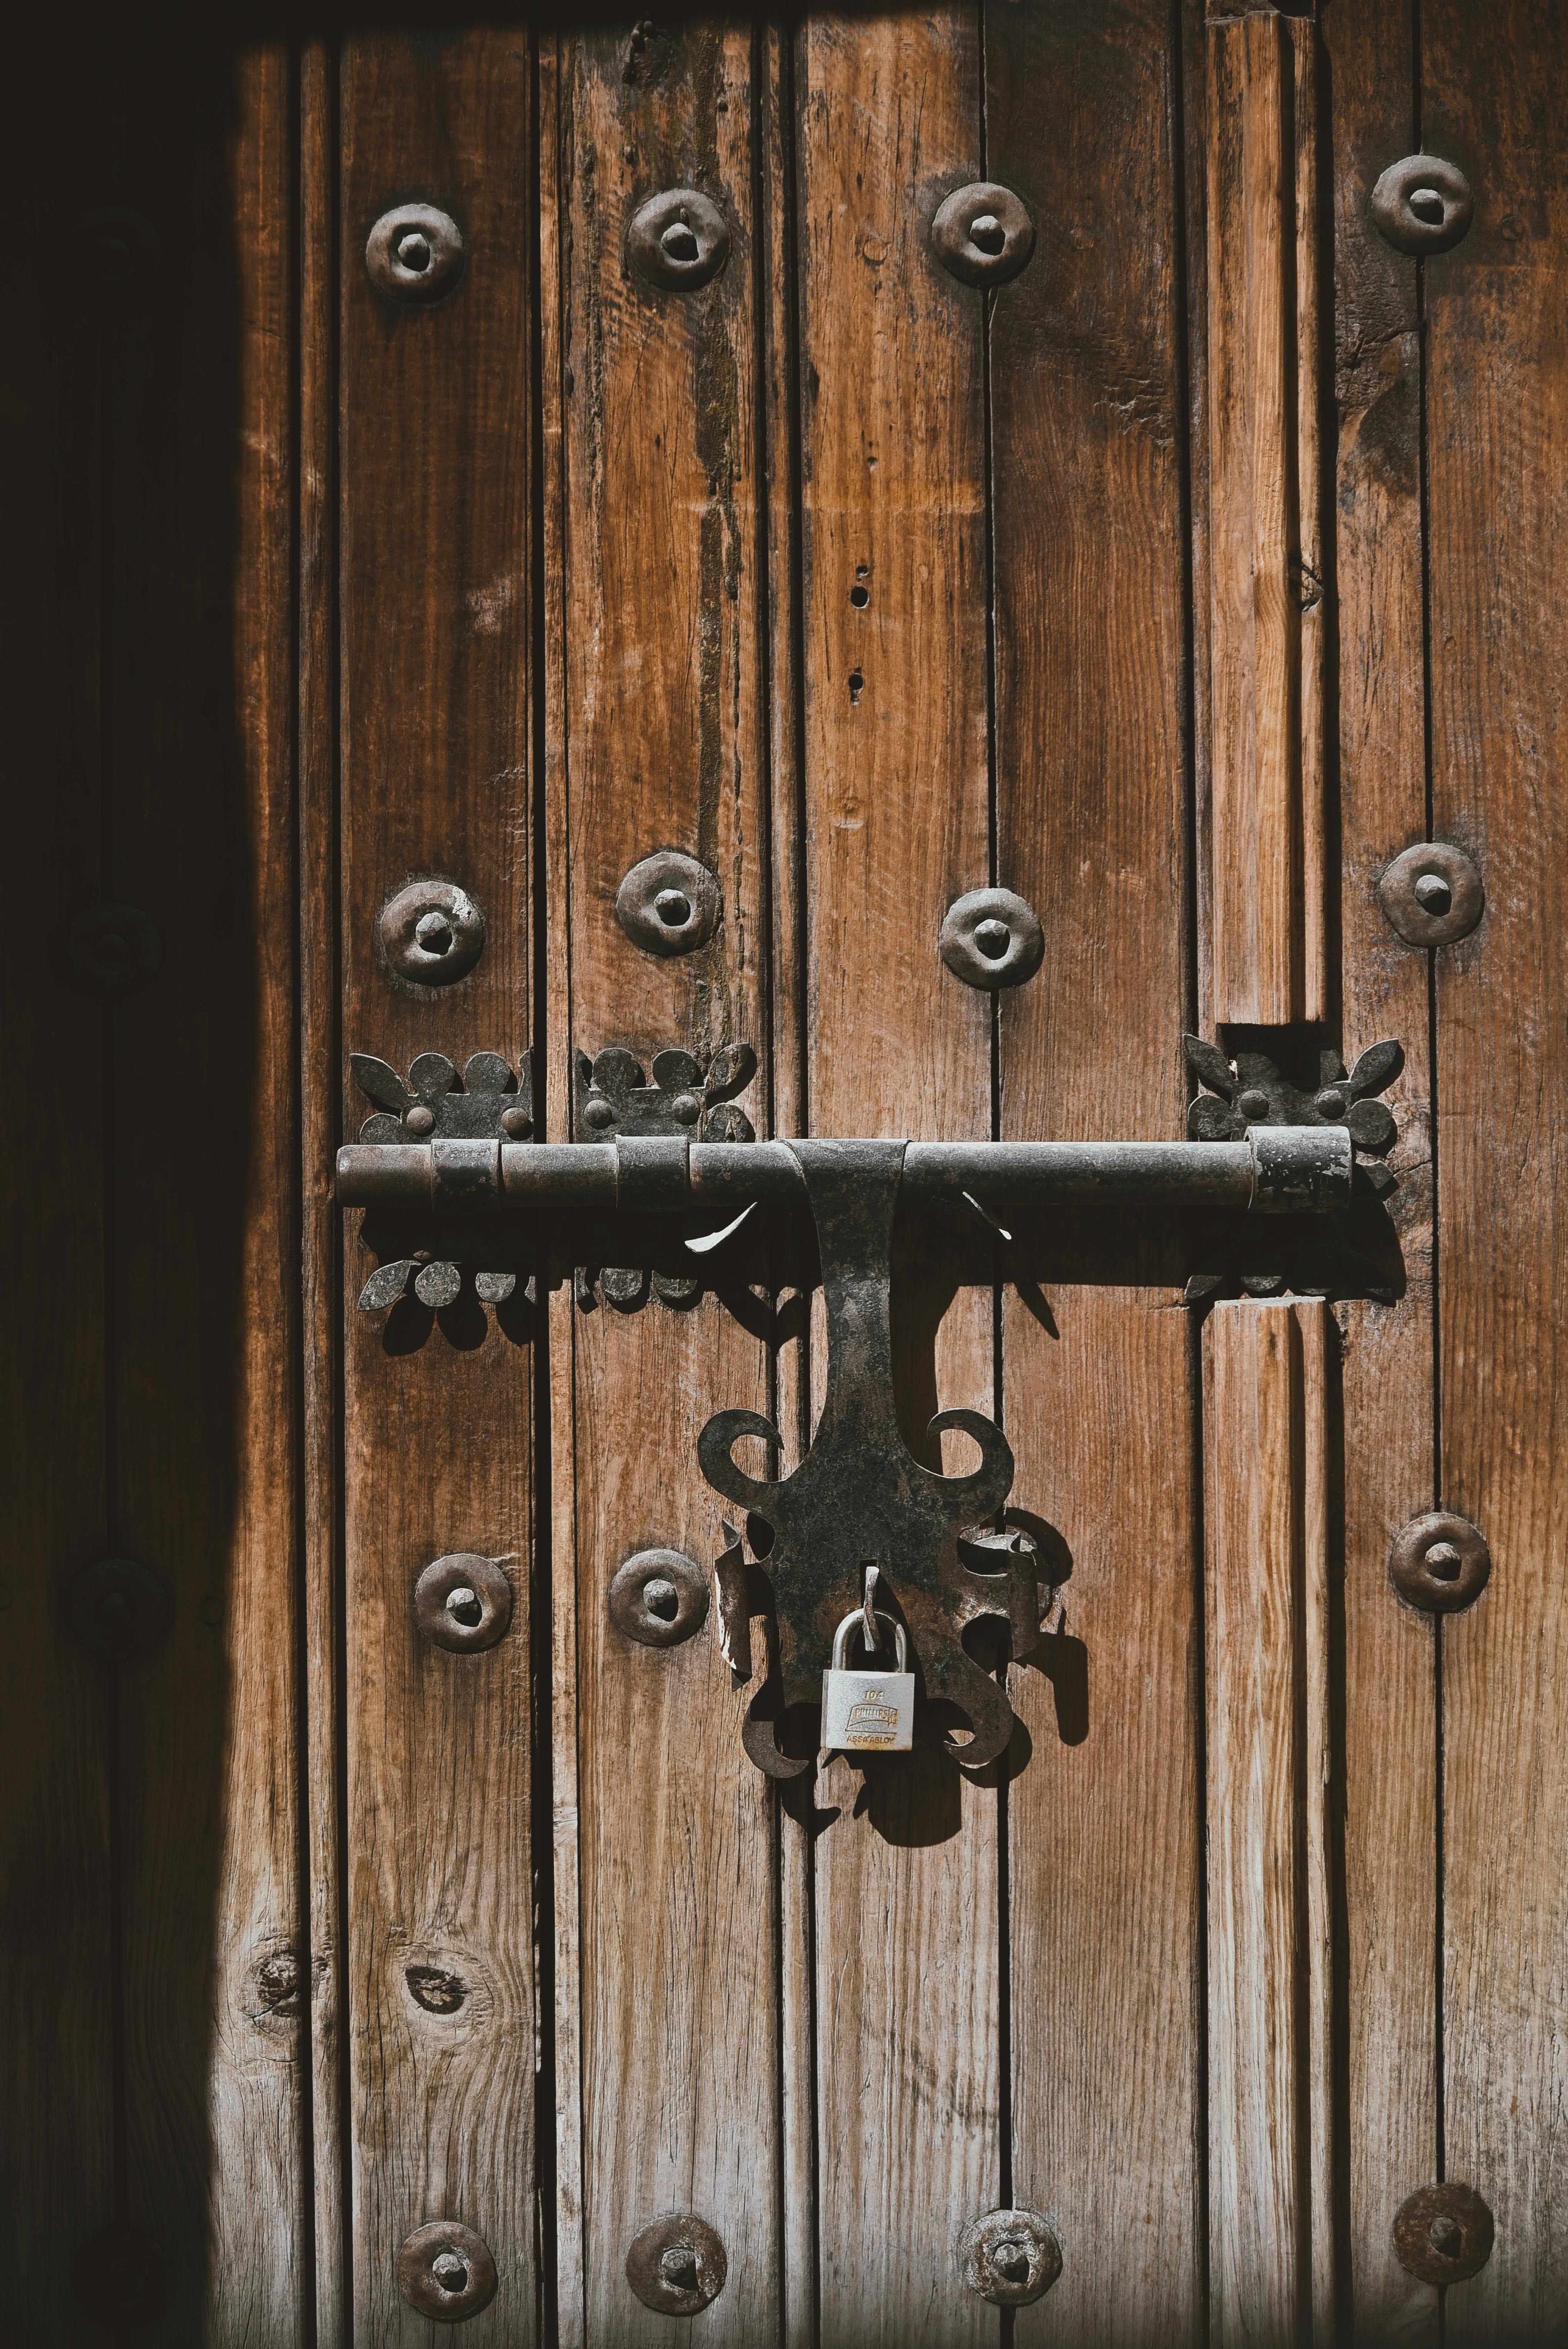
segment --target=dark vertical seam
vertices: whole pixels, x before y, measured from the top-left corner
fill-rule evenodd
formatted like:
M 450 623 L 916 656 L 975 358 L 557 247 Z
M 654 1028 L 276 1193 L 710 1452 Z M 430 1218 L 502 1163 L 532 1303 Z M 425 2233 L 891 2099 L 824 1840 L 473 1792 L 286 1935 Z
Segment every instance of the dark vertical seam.
M 1291 1690 L 1291 1780 L 1294 1790 L 1292 1843 L 1293 1957 L 1291 1988 L 1293 2041 L 1295 2259 L 1295 2301 L 1298 2338 L 1304 2344 L 1312 2341 L 1314 2300 L 1313 2188 L 1313 2011 L 1311 2000 L 1311 1940 L 1306 1816 L 1314 1796 L 1307 1779 L 1309 1746 L 1305 1516 L 1305 1505 L 1295 1511 L 1291 1537 L 1292 1685 Z M 1289 1311 L 1291 1489 L 1301 1504 L 1305 1501 L 1306 1408 L 1305 1344 L 1296 1309 Z
M 1191 330 L 1187 222 L 1186 133 L 1181 0 L 1171 0 L 1169 22 L 1171 99 L 1169 123 L 1173 185 L 1173 365 L 1176 413 L 1188 426 L 1173 435 L 1181 514 L 1181 585 L 1182 654 L 1178 678 L 1182 795 L 1181 951 L 1185 1027 L 1195 1034 L 1199 1017 L 1197 908 L 1196 709 L 1196 621 L 1193 570 L 1192 392 L 1188 355 Z
M 555 2003 L 556 1923 L 553 1832 L 553 1493 L 548 1260 L 542 1242 L 535 1250 L 531 1358 L 533 1411 L 529 1635 L 531 1734 L 531 1807 L 536 2061 L 534 2129 L 535 2316 L 540 2337 L 548 2349 L 559 2341 Z M 542 211 L 538 18 L 531 15 L 528 34 L 527 124 L 522 160 L 528 216 L 529 423 L 530 728 L 532 791 L 529 812 L 531 1007 L 530 1029 L 531 1095 L 536 1128 L 542 1122 L 547 1076 L 546 691 L 548 651 L 545 620 L 542 286 Z

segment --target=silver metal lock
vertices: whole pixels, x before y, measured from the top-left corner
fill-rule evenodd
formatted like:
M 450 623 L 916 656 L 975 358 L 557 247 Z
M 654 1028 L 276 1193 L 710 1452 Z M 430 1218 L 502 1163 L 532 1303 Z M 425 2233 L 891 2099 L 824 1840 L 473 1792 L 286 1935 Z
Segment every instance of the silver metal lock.
M 823 1673 L 822 1745 L 828 1751 L 912 1750 L 915 1678 L 906 1670 L 907 1644 L 904 1626 L 878 1612 L 876 1623 L 893 1634 L 896 1670 L 849 1669 L 846 1663 L 850 1636 L 857 1629 L 865 1633 L 866 1612 L 858 1608 L 842 1620 L 834 1638 L 831 1664 Z

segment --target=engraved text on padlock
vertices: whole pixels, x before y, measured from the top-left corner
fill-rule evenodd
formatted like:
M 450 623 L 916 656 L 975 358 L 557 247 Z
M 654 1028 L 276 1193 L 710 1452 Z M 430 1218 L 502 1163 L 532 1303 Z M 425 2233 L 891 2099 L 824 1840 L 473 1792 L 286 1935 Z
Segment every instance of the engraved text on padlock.
M 875 1620 L 894 1637 L 897 1668 L 893 1671 L 848 1668 L 846 1661 L 851 1635 L 863 1628 L 863 1612 L 857 1609 L 841 1622 L 835 1636 L 830 1668 L 823 1672 L 822 1746 L 829 1751 L 910 1750 L 913 1735 L 914 1676 L 906 1670 L 907 1646 L 903 1626 L 879 1613 Z

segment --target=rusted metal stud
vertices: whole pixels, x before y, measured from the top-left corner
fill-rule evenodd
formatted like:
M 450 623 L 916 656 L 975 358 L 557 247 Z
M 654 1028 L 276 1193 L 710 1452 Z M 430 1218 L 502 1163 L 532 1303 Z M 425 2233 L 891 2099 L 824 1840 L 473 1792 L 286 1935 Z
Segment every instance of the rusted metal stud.
M 725 2247 L 716 2230 L 693 2213 L 677 2213 L 657 2220 L 638 2232 L 628 2251 L 625 2263 L 626 2280 L 640 2301 L 651 2310 L 674 2315 L 693 2315 L 709 2305 L 723 2289 L 727 2271 Z
M 708 283 L 723 269 L 730 254 L 732 240 L 729 225 L 717 205 L 699 191 L 677 187 L 649 199 L 634 212 L 627 233 L 626 256 L 629 265 L 645 283 L 664 290 L 692 292 Z
M 680 852 L 666 849 L 642 859 L 626 873 L 616 894 L 615 911 L 618 922 L 632 943 L 651 955 L 666 957 L 693 953 L 710 941 L 723 908 L 717 878 L 696 859 Z
M 85 1565 L 65 1584 L 63 1594 L 68 1620 L 77 1639 L 91 1652 L 114 1661 L 148 1653 L 160 1640 L 168 1621 L 170 1602 L 163 1580 L 151 1569 L 138 1561 L 121 1557 L 103 1557 Z
M 419 2313 L 438 2322 L 459 2323 L 485 2308 L 495 2296 L 498 2281 L 494 2260 L 487 2245 L 476 2232 L 454 2220 L 440 2220 L 420 2226 L 405 2240 L 397 2258 L 397 2282 L 404 2299 Z
M 1389 1574 L 1400 1596 L 1424 1611 L 1445 1614 L 1460 1611 L 1471 1605 L 1487 1585 L 1491 1565 L 1489 1544 L 1474 1524 L 1452 1513 L 1435 1511 L 1413 1517 L 1395 1537 L 1389 1554 Z
M 146 217 L 131 210 L 117 207 L 98 207 L 80 214 L 76 225 L 75 243 L 86 273 L 106 292 L 132 292 L 147 286 L 158 276 L 160 261 L 160 244 L 156 230 Z
M 1036 232 L 1032 219 L 1018 195 L 1000 183 L 980 181 L 958 189 L 943 201 L 929 227 L 932 248 L 944 267 L 963 284 L 994 286 L 1016 277 L 1026 264 L 1034 250 Z
M 72 987 L 108 1000 L 134 991 L 156 978 L 162 966 L 163 951 L 160 928 L 142 908 L 127 904 L 99 903 L 83 909 L 71 919 L 65 938 L 65 972 Z
M 708 1611 L 709 1593 L 706 1577 L 692 1558 L 673 1549 L 656 1548 L 635 1553 L 618 1568 L 609 1587 L 608 1606 L 612 1623 L 626 1637 L 651 1647 L 666 1648 L 686 1640 L 703 1627 Z
M 1493 2218 L 1484 2199 L 1470 2185 L 1451 2181 L 1427 2185 L 1408 2196 L 1395 2217 L 1391 2231 L 1395 2253 L 1408 2271 L 1424 2282 L 1439 2284 L 1459 2283 L 1475 2275 L 1486 2264 L 1494 2245 Z
M 1468 232 L 1473 216 L 1473 197 L 1467 177 L 1455 164 L 1436 156 L 1416 153 L 1387 166 L 1375 184 L 1370 203 L 1372 220 L 1385 240 L 1399 251 L 1416 254 L 1439 254 L 1457 244 Z
M 449 214 L 429 204 L 411 202 L 383 213 L 370 232 L 364 254 L 370 280 L 377 289 L 402 303 L 424 305 L 437 301 L 455 289 L 465 266 L 466 245 L 462 232 Z
M 417 1628 L 432 1644 L 455 1652 L 469 1652 L 490 1648 L 500 1641 L 509 1628 L 512 1607 L 512 1588 L 509 1578 L 497 1561 L 476 1554 L 449 1554 L 424 1568 L 415 1586 L 414 1607 Z
M 426 988 L 444 988 L 465 977 L 477 962 L 486 943 L 487 926 L 481 909 L 459 885 L 441 878 L 430 877 L 407 884 L 387 901 L 377 919 L 377 939 L 384 966 L 396 978 Z
M 1061 2273 L 1062 2257 L 1057 2239 L 1044 2220 L 1031 2210 L 1013 2209 L 994 2210 L 969 2225 L 959 2240 L 959 2264 L 964 2285 L 979 2297 L 998 2306 L 1024 2306 L 1041 2298 Z
M 939 934 L 939 952 L 946 967 L 967 985 L 990 991 L 1019 986 L 1034 976 L 1040 967 L 1044 952 L 1043 930 L 1036 914 L 1025 900 L 1010 890 L 998 888 L 975 890 L 958 898 L 947 911 Z
M 1423 843 L 1406 849 L 1385 869 L 1377 885 L 1381 909 L 1395 932 L 1409 945 L 1425 947 L 1449 945 L 1473 932 L 1485 910 L 1484 886 L 1475 863 L 1460 849 L 1446 843 Z

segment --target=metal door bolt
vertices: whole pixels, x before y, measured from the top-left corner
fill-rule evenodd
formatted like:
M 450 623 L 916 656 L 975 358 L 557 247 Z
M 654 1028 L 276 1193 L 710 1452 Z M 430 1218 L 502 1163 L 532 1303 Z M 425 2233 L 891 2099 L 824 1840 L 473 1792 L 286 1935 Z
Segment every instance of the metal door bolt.
M 1424 947 L 1449 945 L 1469 935 L 1478 926 L 1485 908 L 1484 886 L 1475 864 L 1464 851 L 1448 843 L 1423 843 L 1406 849 L 1385 869 L 1377 885 L 1380 909 L 1397 934 L 1409 945 Z
M 485 2308 L 495 2296 L 498 2282 L 495 2260 L 479 2234 L 456 2220 L 441 2220 L 420 2226 L 405 2240 L 397 2258 L 397 2282 L 404 2299 L 419 2313 L 438 2322 L 459 2323 Z
M 1415 2191 L 1401 2205 L 1391 2228 L 1393 2246 L 1401 2263 L 1410 2272 L 1427 2282 L 1444 2284 L 1459 2283 L 1475 2275 L 1490 2258 L 1494 2241 L 1494 2220 L 1484 2199 L 1469 2185 L 1458 2182 L 1433 2183 Z
M 366 244 L 365 260 L 371 282 L 378 290 L 406 304 L 426 305 L 437 301 L 454 290 L 462 274 L 466 258 L 466 243 L 461 230 L 449 213 L 427 203 L 413 202 L 393 208 L 377 220 Z
M 65 1604 L 71 1627 L 82 1645 L 98 1656 L 117 1661 L 150 1652 L 163 1634 L 170 1609 L 168 1593 L 161 1578 L 141 1563 L 119 1557 L 97 1559 L 79 1569 L 64 1587 Z
M 633 2240 L 624 2261 L 627 2281 L 638 2299 L 651 2310 L 674 2315 L 693 2315 L 709 2305 L 724 2288 L 727 2271 L 725 2247 L 716 2230 L 693 2213 L 668 2214 L 643 2229 Z
M 944 200 L 931 221 L 930 236 L 933 251 L 948 273 L 968 285 L 995 285 L 1016 277 L 1025 268 L 1034 250 L 1036 228 L 1026 209 L 1016 193 L 998 183 L 982 181 L 961 187 Z
M 385 968 L 397 978 L 422 988 L 444 988 L 465 977 L 480 958 L 487 939 L 487 925 L 481 909 L 459 885 L 434 875 L 407 884 L 387 901 L 377 919 L 377 938 Z
M 701 1629 L 708 1612 L 709 1594 L 707 1579 L 694 1559 L 673 1549 L 656 1548 L 635 1553 L 618 1568 L 609 1587 L 608 1605 L 612 1624 L 628 1638 L 651 1647 L 665 1648 L 685 1641 Z
M 437 1559 L 423 1569 L 415 1586 L 414 1607 L 417 1628 L 432 1644 L 457 1653 L 487 1650 L 499 1642 L 509 1629 L 513 1601 L 511 1581 L 497 1560 L 474 1554 L 451 1554 Z
M 106 999 L 121 997 L 149 984 L 162 968 L 163 950 L 160 928 L 143 909 L 133 905 L 105 902 L 84 908 L 71 919 L 65 939 L 65 969 L 70 985 Z
M 626 262 L 645 282 L 663 290 L 692 292 L 709 283 L 723 269 L 730 254 L 732 240 L 729 225 L 717 204 L 700 191 L 677 187 L 649 199 L 634 212 L 626 235 Z
M 1016 2209 L 994 2210 L 969 2225 L 959 2240 L 960 2275 L 967 2290 L 999 2307 L 1029 2304 L 1042 2297 L 1061 2273 L 1062 2255 L 1057 2238 L 1045 2220 L 1032 2210 Z
M 1466 175 L 1453 163 L 1429 154 L 1410 155 L 1387 167 L 1375 184 L 1370 202 L 1371 219 L 1385 240 L 1400 252 L 1421 255 L 1444 252 L 1460 243 L 1470 228 L 1473 215 L 1473 196 Z
M 653 956 L 666 957 L 693 953 L 707 944 L 717 927 L 722 909 L 722 896 L 717 877 L 696 859 L 681 852 L 664 849 L 641 860 L 627 872 L 617 889 L 615 916 L 631 943 Z
M 1442 1614 L 1462 1611 L 1472 1604 L 1488 1583 L 1491 1564 L 1489 1546 L 1480 1530 L 1470 1522 L 1449 1512 L 1429 1512 L 1411 1519 L 1394 1538 L 1389 1556 L 1389 1574 L 1400 1596 L 1426 1612 Z
M 995 990 L 1024 985 L 1039 969 L 1044 955 L 1043 931 L 1036 913 L 1021 896 L 1005 888 L 973 890 L 954 902 L 943 921 L 938 942 L 942 960 L 955 976 L 973 988 Z

